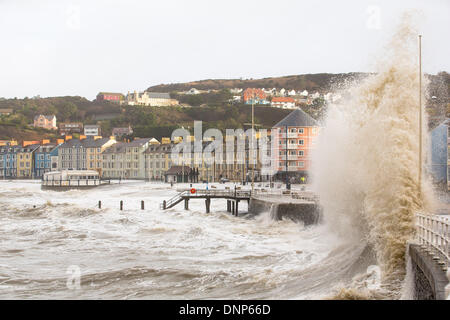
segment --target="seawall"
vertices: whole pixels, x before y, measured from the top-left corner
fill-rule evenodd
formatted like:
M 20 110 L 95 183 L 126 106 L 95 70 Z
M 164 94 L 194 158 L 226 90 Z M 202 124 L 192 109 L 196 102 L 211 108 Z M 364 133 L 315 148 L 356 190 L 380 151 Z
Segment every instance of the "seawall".
M 317 202 L 297 199 L 292 199 L 292 197 L 285 197 L 281 196 L 277 197 L 272 197 L 268 196 L 263 198 L 259 197 L 253 198 L 250 201 L 248 209 L 249 214 L 259 215 L 263 212 L 270 212 L 273 219 L 276 220 L 280 220 L 284 218 L 290 219 L 296 222 L 303 222 L 305 226 L 319 223 L 321 218 L 321 208 Z
M 420 300 L 445 300 L 446 296 L 445 287 L 450 283 L 445 272 L 435 259 L 417 244 L 408 244 L 408 252 L 411 259 L 413 270 L 415 287 L 414 294 L 414 298 Z

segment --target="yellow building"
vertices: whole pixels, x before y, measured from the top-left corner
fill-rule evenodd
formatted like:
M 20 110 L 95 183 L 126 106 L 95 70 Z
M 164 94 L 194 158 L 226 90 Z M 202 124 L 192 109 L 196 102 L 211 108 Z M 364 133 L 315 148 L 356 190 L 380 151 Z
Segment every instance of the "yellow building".
M 17 146 L 18 144 L 16 140 L 0 140 L 0 146 Z
M 102 160 L 102 153 L 109 147 L 116 143 L 116 141 L 114 137 L 107 138 L 103 138 L 99 136 L 96 136 L 92 139 L 85 139 L 86 157 L 86 168 L 89 170 L 94 170 L 98 172 L 102 177 L 102 171 L 103 167 Z
M 34 153 L 39 147 L 39 145 L 28 145 L 17 150 L 16 160 L 17 174 L 17 178 L 32 178 L 33 174 L 33 169 Z
M 171 142 L 170 138 L 168 137 L 162 137 L 161 142 L 163 144 L 170 144 Z

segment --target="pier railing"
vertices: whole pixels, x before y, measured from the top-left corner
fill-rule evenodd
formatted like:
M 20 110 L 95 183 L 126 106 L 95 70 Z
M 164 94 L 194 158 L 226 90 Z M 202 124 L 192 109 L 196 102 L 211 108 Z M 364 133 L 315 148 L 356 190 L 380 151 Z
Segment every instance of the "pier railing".
M 87 186 L 97 186 L 103 183 L 106 183 L 107 180 L 109 184 L 110 182 L 109 180 L 91 179 L 58 179 L 54 180 L 42 179 L 41 182 L 42 186 L 50 187 L 66 187 Z
M 432 215 L 428 215 L 420 213 L 416 214 L 417 222 L 417 239 L 420 245 L 436 260 L 443 266 L 445 270 L 448 270 L 450 259 L 450 241 L 449 237 L 450 227 L 450 221 L 446 216 Z
M 190 197 L 194 198 L 197 197 L 203 197 L 207 196 L 214 197 L 231 197 L 244 198 L 248 198 L 252 195 L 250 190 L 226 189 L 207 189 L 209 190 L 201 189 L 197 189 L 195 192 L 190 194 Z
M 207 190 L 203 189 L 197 189 L 195 194 L 192 195 L 192 197 L 209 195 L 216 196 L 229 196 L 235 194 L 240 197 L 259 197 L 271 196 L 276 197 L 280 196 L 289 197 L 300 200 L 318 202 L 319 200 L 318 196 L 312 192 L 308 191 L 300 190 L 291 190 L 277 189 L 267 188 L 269 189 L 261 188 L 256 188 L 252 191 L 248 189 L 242 190 L 240 187 L 235 189 L 228 187 L 224 189 L 214 189 L 212 188 Z M 190 188 L 180 188 L 176 190 L 181 193 L 189 192 Z
M 294 190 L 284 190 L 262 189 L 255 189 L 253 195 L 256 196 L 289 196 L 293 199 L 308 201 L 318 202 L 319 199 L 317 195 L 311 192 L 306 191 Z
M 210 199 L 211 198 L 220 198 L 229 199 L 231 198 L 241 200 L 250 199 L 251 195 L 251 190 L 223 189 L 194 189 L 191 193 L 191 189 L 189 190 L 179 190 L 179 193 L 174 196 L 168 200 L 163 201 L 160 205 L 160 209 L 166 209 L 170 208 L 174 206 L 180 202 L 185 199 L 202 198 Z

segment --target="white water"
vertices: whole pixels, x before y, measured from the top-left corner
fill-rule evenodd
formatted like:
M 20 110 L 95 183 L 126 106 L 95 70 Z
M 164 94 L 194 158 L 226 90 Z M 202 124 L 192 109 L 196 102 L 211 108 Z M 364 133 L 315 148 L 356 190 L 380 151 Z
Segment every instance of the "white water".
M 350 85 L 343 92 L 344 100 L 330 106 L 319 144 L 313 160 L 314 188 L 319 195 L 324 209 L 325 221 L 335 233 L 351 242 L 366 243 L 372 247 L 377 259 L 382 284 L 380 288 L 369 288 L 361 285 L 361 279 L 356 279 L 349 288 L 344 288 L 337 298 L 399 298 L 406 274 L 406 263 L 405 254 L 408 241 L 413 239 L 415 231 L 414 213 L 420 210 L 429 211 L 431 192 L 423 174 L 421 191 L 418 184 L 419 169 L 419 95 L 418 48 L 417 31 L 413 28 L 408 16 L 405 16 L 390 42 L 380 55 L 377 67 L 377 73 Z M 426 130 L 423 129 L 423 150 L 427 150 Z M 426 128 L 427 120 L 422 108 L 423 124 L 422 128 Z
M 159 203 L 177 193 L 175 188 L 162 183 L 131 182 L 88 190 L 75 190 L 60 192 L 40 190 L 39 181 L 0 181 L 0 298 L 50 298 L 73 299 L 83 298 L 118 299 L 130 298 L 173 299 L 178 298 L 211 299 L 232 298 L 261 299 L 302 298 L 306 299 L 326 297 L 332 292 L 332 287 L 350 279 L 347 272 L 364 247 L 357 245 L 348 245 L 329 232 L 324 226 L 305 227 L 290 221 L 270 221 L 263 217 L 248 219 L 227 214 L 225 200 L 212 200 L 210 214 L 205 213 L 204 200 L 190 200 L 190 211 L 185 211 L 182 203 L 171 209 L 164 211 L 159 209 Z M 77 265 L 81 271 L 81 289 L 67 289 L 67 267 Z M 124 200 L 124 212 L 119 210 L 119 200 Z M 145 211 L 140 210 L 140 200 L 145 200 Z M 102 209 L 97 208 L 98 199 L 102 201 Z M 244 203 L 240 207 L 243 213 L 247 209 Z

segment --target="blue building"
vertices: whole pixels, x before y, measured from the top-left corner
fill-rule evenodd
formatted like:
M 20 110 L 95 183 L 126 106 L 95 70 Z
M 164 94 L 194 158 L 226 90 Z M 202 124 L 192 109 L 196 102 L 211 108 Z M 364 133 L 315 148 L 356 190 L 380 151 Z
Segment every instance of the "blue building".
M 51 152 L 50 151 L 51 166 L 51 170 L 53 170 L 53 171 L 58 169 L 58 159 L 59 147 L 62 145 L 60 144 L 53 148 Z
M 449 123 L 448 119 L 430 131 L 430 139 L 431 143 L 430 147 L 431 161 L 428 170 L 432 177 L 434 183 L 441 183 L 446 185 L 448 181 L 448 163 L 448 139 Z
M 13 178 L 17 177 L 17 153 L 23 148 L 20 146 L 13 146 L 7 145 L 5 146 L 0 146 L 0 178 Z
M 47 172 L 51 171 L 52 167 L 51 162 L 52 153 L 56 152 L 57 156 L 57 149 L 60 145 L 49 143 L 40 146 L 35 152 L 34 163 L 34 175 L 36 178 L 40 178 Z

